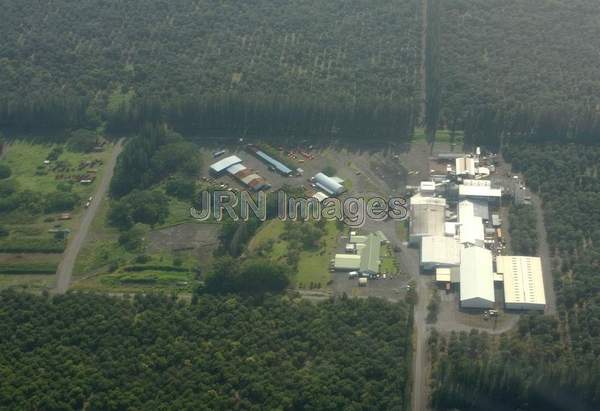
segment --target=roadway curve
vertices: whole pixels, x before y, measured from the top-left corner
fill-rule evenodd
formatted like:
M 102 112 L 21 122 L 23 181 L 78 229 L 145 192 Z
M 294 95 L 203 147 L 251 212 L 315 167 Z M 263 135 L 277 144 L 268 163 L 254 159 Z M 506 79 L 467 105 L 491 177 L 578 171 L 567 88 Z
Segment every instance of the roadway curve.
M 56 286 L 53 292 L 57 294 L 65 293 L 69 287 L 76 259 L 87 236 L 92 222 L 98 211 L 101 203 L 103 199 L 106 195 L 112 178 L 118 157 L 122 150 L 123 146 L 123 141 L 119 140 L 114 147 L 100 182 L 95 191 L 93 200 L 89 208 L 84 211 L 84 215 L 80 225 L 74 237 L 69 243 L 63 255 L 63 258 L 57 270 L 57 279 Z

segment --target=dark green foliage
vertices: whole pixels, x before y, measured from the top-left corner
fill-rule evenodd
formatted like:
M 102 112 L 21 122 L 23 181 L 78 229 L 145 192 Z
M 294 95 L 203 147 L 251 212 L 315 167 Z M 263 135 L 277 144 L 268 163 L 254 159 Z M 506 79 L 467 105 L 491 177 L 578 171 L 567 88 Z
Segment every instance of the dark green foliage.
M 239 256 L 248 242 L 256 232 L 261 223 L 257 218 L 252 217 L 247 221 L 239 221 L 235 222 L 229 219 L 223 221 L 219 236 L 220 244 L 217 254 L 224 254 L 226 253 L 232 256 Z
M 182 136 L 163 126 L 158 127 L 147 126 L 140 136 L 132 139 L 127 143 L 118 160 L 115 174 L 111 183 L 111 194 L 117 198 L 126 195 L 134 189 L 145 189 L 161 181 L 167 176 L 179 173 L 190 178 L 196 176 L 200 169 L 201 163 L 197 149 L 193 144 L 183 141 Z
M 4 307 L 0 324 L 0 368 L 4 371 L 0 383 L 4 407 L 8 409 L 72 410 L 177 409 L 374 409 L 381 410 L 404 409 L 410 399 L 405 397 L 410 365 L 411 329 L 406 305 L 387 303 L 381 300 L 342 299 L 318 304 L 285 298 L 263 298 L 261 303 L 232 296 L 198 296 L 192 306 L 164 296 L 138 295 L 131 301 L 98 295 L 72 294 L 51 298 L 5 291 L 0 293 L 0 306 Z
M 143 245 L 145 231 L 143 227 L 136 225 L 128 230 L 121 233 L 118 239 L 118 243 L 129 252 L 133 252 L 140 251 Z
M 323 136 L 337 139 L 347 134 L 357 139 L 368 137 L 395 139 L 409 136 L 412 129 L 415 94 L 419 86 L 414 72 L 419 62 L 419 4 L 413 0 L 364 2 L 359 0 L 308 1 L 275 3 L 271 0 L 262 0 L 245 3 L 233 0 L 188 2 L 178 0 L 168 6 L 157 0 L 125 3 L 113 2 L 101 8 L 95 0 L 68 1 L 59 0 L 50 4 L 24 0 L 18 9 L 7 7 L 3 10 L 4 23 L 0 29 L 4 47 L 0 52 L 0 124 L 27 130 L 37 129 L 92 128 L 105 123 L 109 133 L 128 133 L 141 129 L 146 122 L 166 121 L 178 129 L 194 135 L 215 136 L 263 135 L 294 138 L 300 135 Z M 27 10 L 27 30 L 23 30 L 22 10 Z
M 600 44 L 600 27 L 597 23 L 600 13 L 596 0 L 561 0 L 549 2 L 510 0 L 469 0 L 439 1 L 429 1 L 429 6 L 440 6 L 439 33 L 439 56 L 431 71 L 438 70 L 440 82 L 437 89 L 441 94 L 441 113 L 440 124 L 451 129 L 464 129 L 466 143 L 499 146 L 501 135 L 517 135 L 536 141 L 561 141 L 568 138 L 583 142 L 597 142 L 600 138 L 600 116 L 596 108 L 600 101 L 600 56 L 596 51 Z M 435 98 L 428 102 L 428 111 L 436 111 Z M 436 30 L 432 25 L 436 20 L 429 19 L 428 32 Z M 435 74 L 427 73 L 428 79 L 437 78 Z
M 1 164 L 0 162 L 0 180 L 6 179 L 10 177 L 12 174 L 12 172 L 9 166 L 5 164 Z
M 10 274 L 15 275 L 26 274 L 45 275 L 57 273 L 56 272 L 58 264 L 54 263 L 18 263 L 16 264 L 0 264 L 0 274 Z
M 208 274 L 205 280 L 205 290 L 210 293 L 232 293 L 263 294 L 267 292 L 279 292 L 285 289 L 289 285 L 288 270 L 286 266 L 273 262 L 267 259 L 259 258 L 252 259 L 241 263 L 233 257 L 226 256 L 217 259 L 213 265 L 212 271 Z
M 47 194 L 45 197 L 44 212 L 49 213 L 71 211 L 80 200 L 78 195 L 74 193 L 61 191 L 57 191 Z
M 531 205 L 524 204 L 522 205 L 512 205 L 509 211 L 509 221 L 512 255 L 538 256 L 537 216 L 535 208 Z
M 26 237 L 20 238 L 11 237 L 0 240 L 0 253 L 62 253 L 65 248 L 65 242 L 54 238 L 32 238 Z
M 285 230 L 281 238 L 293 244 L 293 245 L 288 248 L 295 249 L 301 249 L 308 250 L 317 248 L 319 244 L 319 241 L 322 237 L 324 233 L 324 228 L 321 226 L 313 222 L 295 222 L 287 220 L 285 224 Z
M 83 129 L 78 129 L 72 133 L 67 142 L 67 146 L 69 150 L 77 152 L 81 152 L 85 153 L 90 152 L 93 150 L 97 143 L 97 136 L 95 132 L 91 130 Z
M 166 184 L 165 190 L 168 195 L 175 197 L 181 200 L 190 200 L 195 197 L 195 181 L 192 177 L 179 176 L 169 180 Z
M 0 237 L 7 237 L 10 233 L 9 229 L 5 227 L 1 226 L 0 227 Z
M 161 191 L 145 191 L 135 190 L 119 200 L 113 200 L 108 216 L 108 220 L 110 224 L 121 229 L 126 230 L 136 223 L 146 224 L 152 226 L 163 223 L 169 213 L 168 198 Z

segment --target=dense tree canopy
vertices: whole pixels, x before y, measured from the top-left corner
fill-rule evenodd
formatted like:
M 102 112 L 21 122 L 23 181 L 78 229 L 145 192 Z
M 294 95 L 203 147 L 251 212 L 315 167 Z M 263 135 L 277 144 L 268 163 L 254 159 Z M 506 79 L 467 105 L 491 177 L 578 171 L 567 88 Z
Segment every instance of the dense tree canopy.
M 94 127 L 106 123 L 111 132 L 126 132 L 161 117 L 180 129 L 207 135 L 274 131 L 287 134 L 291 131 L 330 135 L 333 127 L 342 128 L 359 112 L 375 128 L 398 137 L 411 127 L 413 102 L 418 85 L 415 69 L 419 63 L 419 6 L 417 1 L 353 0 L 251 1 L 146 1 L 54 0 L 43 3 L 30 0 L 4 6 L 0 53 L 0 125 L 30 129 L 37 128 Z
M 58 410 L 190 409 L 403 409 L 409 400 L 406 396 L 408 378 L 411 325 L 406 304 L 392 304 L 379 300 L 345 299 L 316 304 L 296 299 L 267 297 L 258 301 L 232 296 L 217 297 L 203 296 L 196 298 L 193 305 L 154 295 L 138 295 L 131 301 L 104 296 L 71 294 L 52 298 L 2 291 L 0 295 L 0 388 L 3 408 Z

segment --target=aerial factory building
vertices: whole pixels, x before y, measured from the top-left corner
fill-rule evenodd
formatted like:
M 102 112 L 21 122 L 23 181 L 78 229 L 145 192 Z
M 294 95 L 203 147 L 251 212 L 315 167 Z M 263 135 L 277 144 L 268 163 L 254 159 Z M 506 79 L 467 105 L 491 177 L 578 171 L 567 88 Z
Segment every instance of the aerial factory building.
M 443 198 L 424 196 L 420 194 L 415 194 L 410 200 L 409 243 L 414 244 L 419 243 L 423 237 L 432 236 L 443 236 L 445 232 L 445 220 L 446 200 Z
M 460 274 L 460 303 L 462 308 L 473 308 L 488 309 L 493 307 L 495 302 L 493 264 L 491 251 L 481 247 L 469 247 L 462 249 L 461 253 Z
M 506 309 L 525 310 L 544 310 L 546 303 L 542 271 L 541 260 L 539 257 L 516 256 L 498 256 L 496 259 L 497 273 L 502 274 L 503 278 L 505 305 Z

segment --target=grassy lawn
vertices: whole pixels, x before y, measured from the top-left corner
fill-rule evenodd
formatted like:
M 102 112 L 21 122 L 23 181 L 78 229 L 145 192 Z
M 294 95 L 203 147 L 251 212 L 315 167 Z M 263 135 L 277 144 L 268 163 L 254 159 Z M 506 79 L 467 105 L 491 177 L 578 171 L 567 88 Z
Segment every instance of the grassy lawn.
M 14 141 L 11 145 L 5 160 L 13 172 L 13 177 L 17 182 L 21 190 L 31 190 L 37 192 L 46 193 L 51 192 L 56 190 L 56 186 L 61 180 L 56 177 L 62 173 L 56 173 L 50 170 L 50 165 L 45 167 L 44 162 L 53 148 L 60 146 L 58 145 L 49 145 L 35 144 L 24 141 Z M 69 164 L 73 171 L 65 174 L 74 175 L 84 173 L 85 169 L 81 171 L 76 170 L 81 162 L 99 160 L 106 162 L 110 155 L 110 150 L 105 150 L 99 153 L 77 153 L 68 151 L 63 145 L 64 150 L 58 159 Z M 99 178 L 97 178 L 95 182 L 90 185 L 85 186 L 77 183 L 73 185 L 73 192 L 79 194 L 83 197 L 89 196 L 94 190 Z
M 335 222 L 327 222 L 325 234 L 322 239 L 325 243 L 325 247 L 312 251 L 301 251 L 298 266 L 298 270 L 292 281 L 296 287 L 302 286 L 306 288 L 311 284 L 325 287 L 331 278 L 329 270 L 329 262 L 335 251 L 337 240 L 339 234 Z M 251 241 L 248 247 L 250 253 L 257 251 L 263 245 L 271 239 L 275 242 L 272 249 L 268 253 L 268 257 L 276 261 L 284 261 L 288 250 L 288 243 L 280 238 L 284 231 L 284 222 L 279 220 L 273 220 L 265 224 L 259 231 Z
M 437 130 L 436 135 L 436 142 L 443 142 L 448 143 L 451 141 L 450 136 L 450 131 L 446 129 Z M 424 128 L 416 128 L 414 134 L 413 141 L 426 140 L 426 136 Z M 455 143 L 462 143 L 464 135 L 464 131 L 455 131 Z

